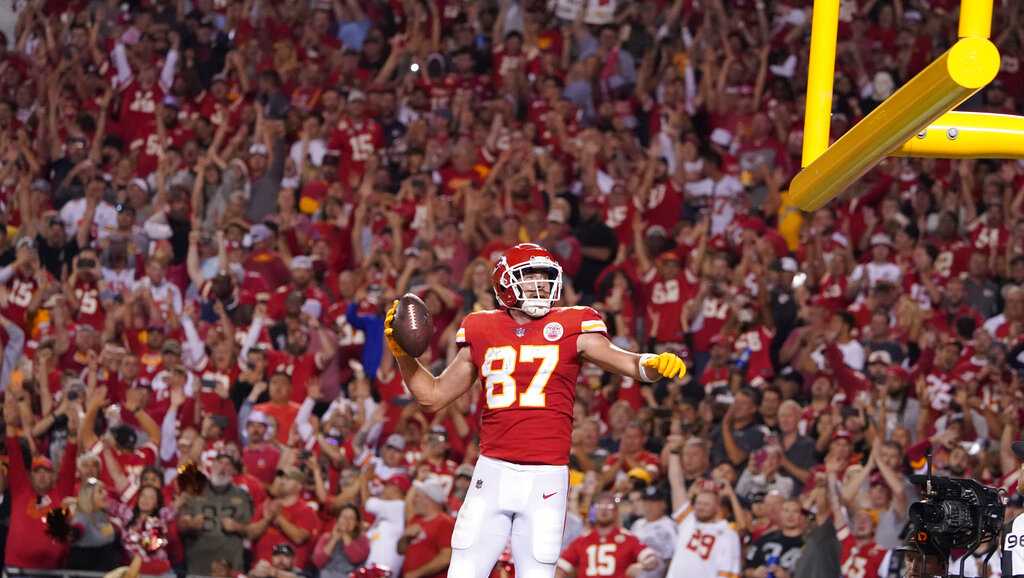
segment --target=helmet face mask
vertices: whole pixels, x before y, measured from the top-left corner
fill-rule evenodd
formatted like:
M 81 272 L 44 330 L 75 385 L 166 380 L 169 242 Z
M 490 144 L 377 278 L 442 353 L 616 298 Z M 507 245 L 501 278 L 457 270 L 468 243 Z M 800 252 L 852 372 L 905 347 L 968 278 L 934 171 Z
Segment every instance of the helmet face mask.
M 562 271 L 560 266 L 548 252 L 539 246 L 530 244 L 521 244 L 509 250 L 499 261 L 492 278 L 496 298 L 501 305 L 509 309 L 519 310 L 531 317 L 538 318 L 547 314 L 551 307 L 561 299 L 562 281 Z
M 545 271 L 539 267 L 531 266 L 512 268 L 509 273 L 511 280 L 511 287 L 515 294 L 520 306 L 512 308 L 518 309 L 532 317 L 540 317 L 546 314 L 554 304 L 560 300 L 562 284 L 561 269 L 556 264 Z

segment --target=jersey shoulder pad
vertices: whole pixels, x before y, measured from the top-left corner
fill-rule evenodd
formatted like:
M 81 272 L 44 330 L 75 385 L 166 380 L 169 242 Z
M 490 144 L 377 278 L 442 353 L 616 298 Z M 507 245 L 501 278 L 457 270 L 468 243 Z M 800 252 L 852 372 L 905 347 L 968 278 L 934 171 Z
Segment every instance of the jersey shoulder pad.
M 565 307 L 561 310 L 568 316 L 566 320 L 573 333 L 600 333 L 607 334 L 608 330 L 605 322 L 600 313 L 590 307 L 582 306 Z
M 460 346 L 468 345 L 472 335 L 478 331 L 480 326 L 487 323 L 501 313 L 500 309 L 474 312 L 467 314 L 461 323 L 455 337 L 456 344 Z

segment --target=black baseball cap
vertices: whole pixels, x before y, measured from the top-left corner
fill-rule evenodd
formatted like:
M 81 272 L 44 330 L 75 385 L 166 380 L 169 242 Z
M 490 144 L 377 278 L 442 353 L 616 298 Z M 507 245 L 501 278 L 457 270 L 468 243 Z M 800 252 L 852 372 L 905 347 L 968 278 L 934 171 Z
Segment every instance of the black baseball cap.
M 651 485 L 644 490 L 642 498 L 649 501 L 657 501 L 666 502 L 668 498 L 668 495 L 664 487 Z
M 279 543 L 273 547 L 272 555 L 281 555 L 294 556 L 295 553 L 293 548 L 289 544 L 283 543 Z
M 1024 441 L 1017 441 L 1012 443 L 1012 450 L 1015 455 L 1020 459 L 1024 459 Z

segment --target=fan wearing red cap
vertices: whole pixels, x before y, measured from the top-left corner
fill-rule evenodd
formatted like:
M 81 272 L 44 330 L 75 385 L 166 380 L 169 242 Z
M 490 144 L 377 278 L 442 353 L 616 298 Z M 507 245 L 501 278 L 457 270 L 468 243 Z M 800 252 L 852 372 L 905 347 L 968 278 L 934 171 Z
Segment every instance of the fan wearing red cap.
M 6 550 L 5 565 L 34 570 L 50 570 L 59 568 L 67 548 L 66 544 L 58 542 L 48 534 L 44 518 L 51 509 L 61 506 L 63 500 L 71 496 L 74 488 L 77 451 L 73 436 L 66 445 L 58 475 L 50 458 L 39 455 L 31 457 L 31 469 L 26 469 L 22 446 L 18 437 L 17 419 L 8 418 L 6 428 L 6 449 L 9 466 L 7 477 L 11 503 L 10 525 Z M 22 387 L 20 372 L 13 372 L 9 386 L 4 396 L 5 415 L 12 416 L 31 412 L 29 396 Z

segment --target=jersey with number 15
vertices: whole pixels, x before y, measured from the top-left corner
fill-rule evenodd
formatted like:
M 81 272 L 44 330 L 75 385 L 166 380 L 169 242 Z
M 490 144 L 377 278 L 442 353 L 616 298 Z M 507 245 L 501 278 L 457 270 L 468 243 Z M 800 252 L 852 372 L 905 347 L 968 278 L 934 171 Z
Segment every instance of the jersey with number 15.
M 481 455 L 520 464 L 564 465 L 568 463 L 571 440 L 575 388 L 582 361 L 577 352 L 577 340 L 584 333 L 608 334 L 604 321 L 596 311 L 588 307 L 555 307 L 542 317 L 518 324 L 506 310 L 474 312 L 466 317 L 456 335 L 457 345 L 470 347 L 471 359 L 478 369 L 485 397 L 480 436 Z

